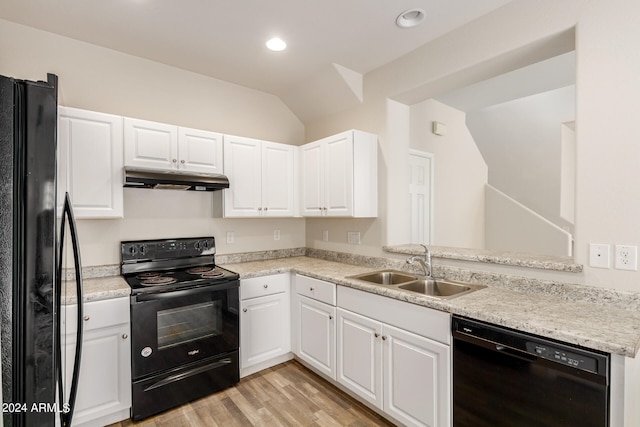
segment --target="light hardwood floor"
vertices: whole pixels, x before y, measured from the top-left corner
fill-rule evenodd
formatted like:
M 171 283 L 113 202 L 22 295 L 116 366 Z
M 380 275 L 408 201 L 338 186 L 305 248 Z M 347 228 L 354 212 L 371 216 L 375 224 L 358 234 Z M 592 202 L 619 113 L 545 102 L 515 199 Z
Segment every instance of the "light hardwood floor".
M 129 420 L 114 424 L 110 427 L 169 427 L 195 427 L 276 426 L 392 426 L 392 424 L 295 361 L 290 361 L 244 378 L 235 386 L 228 389 L 136 423 Z

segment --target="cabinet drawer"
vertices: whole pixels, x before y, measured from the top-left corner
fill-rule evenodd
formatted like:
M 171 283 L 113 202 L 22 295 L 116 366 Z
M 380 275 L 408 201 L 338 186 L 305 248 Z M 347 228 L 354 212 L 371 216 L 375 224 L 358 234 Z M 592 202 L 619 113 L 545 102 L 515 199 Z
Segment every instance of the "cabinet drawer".
M 128 324 L 130 317 L 130 303 L 128 297 L 86 302 L 83 306 L 83 325 L 85 331 L 108 327 L 120 324 Z M 62 306 L 61 322 L 66 334 L 73 333 L 77 330 L 77 312 L 78 306 L 74 304 Z
M 290 280 L 289 277 L 289 272 L 280 274 L 243 279 L 240 282 L 240 299 L 242 300 L 285 292 L 289 289 Z
M 297 293 L 322 302 L 335 306 L 336 304 L 336 284 L 301 275 L 296 275 L 296 279 L 295 284 Z

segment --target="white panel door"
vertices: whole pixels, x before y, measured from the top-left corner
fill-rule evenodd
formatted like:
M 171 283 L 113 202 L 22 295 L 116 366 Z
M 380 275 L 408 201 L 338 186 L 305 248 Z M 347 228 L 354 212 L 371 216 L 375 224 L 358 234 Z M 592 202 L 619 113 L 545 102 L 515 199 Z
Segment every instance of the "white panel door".
M 382 373 L 382 324 L 369 318 L 338 308 L 337 313 L 337 381 L 362 398 L 381 409 L 383 404 Z
M 64 192 L 69 190 L 76 218 L 123 218 L 123 117 L 66 107 L 59 107 L 58 145 L 58 203 L 61 204 L 64 199 Z
M 382 331 L 384 359 L 384 411 L 408 426 L 448 426 L 450 422 L 450 347 L 437 342 L 385 324 Z
M 409 164 L 410 182 L 409 186 L 410 204 L 411 243 L 428 245 L 431 244 L 433 225 L 433 155 L 429 153 L 411 150 L 409 157 Z
M 353 216 L 353 132 L 345 132 L 323 140 L 325 147 L 325 204 L 327 216 Z
M 327 304 L 299 295 L 298 295 L 297 309 L 298 325 L 297 333 L 298 357 L 329 377 L 335 380 L 336 376 L 335 364 L 336 362 L 336 353 L 335 336 L 336 324 L 335 320 L 336 312 L 336 308 Z
M 294 166 L 296 147 L 294 146 L 277 143 L 267 142 L 262 142 L 262 211 L 264 216 L 290 217 L 294 215 L 295 206 L 294 191 Z
M 223 174 L 223 138 L 222 134 L 206 131 L 180 127 L 178 129 L 178 168 L 180 171 L 202 173 L 219 174 Z
M 301 182 L 302 216 L 322 216 L 324 212 L 324 153 L 321 141 L 316 142 L 307 144 L 300 147 L 300 155 L 301 159 L 300 164 Z
M 278 356 L 288 353 L 290 349 L 290 306 L 288 292 L 246 300 L 241 302 L 241 315 L 240 319 L 241 333 L 241 344 L 240 348 L 241 362 L 241 369 L 243 369 Z
M 131 166 L 149 169 L 164 170 L 176 170 L 178 167 L 178 148 L 177 127 L 172 125 L 129 118 L 124 118 L 124 137 L 125 153 L 124 160 L 125 166 Z
M 224 216 L 229 217 L 256 217 L 261 215 L 262 205 L 261 141 L 249 138 L 224 135 L 224 169 L 230 183 L 230 187 L 223 191 L 224 199 Z

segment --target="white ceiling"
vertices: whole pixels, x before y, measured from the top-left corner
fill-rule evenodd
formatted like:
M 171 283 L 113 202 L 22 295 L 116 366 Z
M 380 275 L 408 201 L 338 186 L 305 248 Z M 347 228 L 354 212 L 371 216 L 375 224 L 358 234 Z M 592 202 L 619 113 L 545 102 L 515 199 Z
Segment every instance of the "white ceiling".
M 304 123 L 360 101 L 359 77 L 407 53 L 428 42 L 505 4 L 511 0 L 0 0 L 0 18 L 195 72 L 279 96 Z M 427 18 L 421 26 L 409 29 L 401 29 L 395 25 L 395 19 L 401 12 L 411 8 L 425 9 Z M 275 35 L 287 40 L 288 48 L 282 52 L 272 52 L 266 49 L 265 42 Z

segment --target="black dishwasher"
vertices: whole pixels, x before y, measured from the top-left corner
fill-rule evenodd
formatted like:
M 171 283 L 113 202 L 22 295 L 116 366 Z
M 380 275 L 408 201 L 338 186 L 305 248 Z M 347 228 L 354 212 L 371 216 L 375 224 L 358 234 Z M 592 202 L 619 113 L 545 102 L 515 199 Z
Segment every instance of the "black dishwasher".
M 541 426 L 558 427 L 609 427 L 609 381 L 610 359 L 609 354 L 576 347 L 555 341 L 497 326 L 453 315 L 452 323 L 453 345 L 453 423 L 455 427 L 509 426 L 518 427 Z

